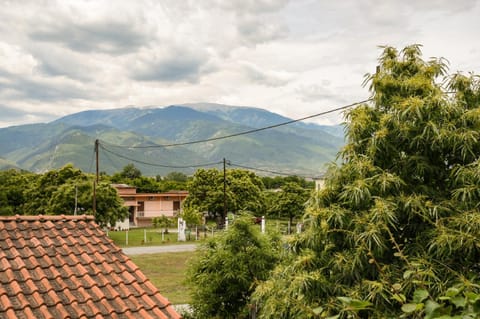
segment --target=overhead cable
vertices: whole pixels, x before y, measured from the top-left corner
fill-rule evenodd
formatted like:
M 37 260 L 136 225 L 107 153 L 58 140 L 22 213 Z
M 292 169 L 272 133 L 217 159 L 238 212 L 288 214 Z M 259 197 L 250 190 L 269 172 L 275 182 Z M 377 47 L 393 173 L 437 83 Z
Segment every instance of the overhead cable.
M 146 162 L 142 161 L 132 158 L 126 156 L 110 150 L 100 143 L 99 146 L 105 151 L 121 158 L 134 162 L 146 165 L 165 168 L 194 168 L 218 165 L 224 162 L 221 161 L 210 163 L 196 164 L 180 166 L 170 165 L 165 165 Z
M 269 173 L 276 175 L 289 176 L 295 176 L 307 178 L 307 177 L 314 178 L 310 176 L 308 176 L 305 174 L 299 174 L 287 173 L 275 171 L 264 169 L 246 166 L 238 164 L 235 164 L 231 162 L 230 161 L 229 165 L 232 166 L 246 169 L 264 172 Z
M 291 120 L 284 122 L 268 126 L 250 130 L 232 134 L 228 135 L 210 138 L 206 139 L 198 140 L 183 142 L 168 144 L 162 144 L 139 146 L 125 146 L 108 143 L 108 145 L 115 147 L 126 147 L 130 149 L 162 148 L 189 145 L 208 142 L 230 138 L 254 133 L 274 128 L 291 124 L 302 121 L 308 119 L 313 118 L 343 110 L 347 109 L 351 107 L 365 103 L 374 99 L 370 98 L 365 100 L 353 103 L 346 105 L 333 109 L 322 112 L 297 119 Z

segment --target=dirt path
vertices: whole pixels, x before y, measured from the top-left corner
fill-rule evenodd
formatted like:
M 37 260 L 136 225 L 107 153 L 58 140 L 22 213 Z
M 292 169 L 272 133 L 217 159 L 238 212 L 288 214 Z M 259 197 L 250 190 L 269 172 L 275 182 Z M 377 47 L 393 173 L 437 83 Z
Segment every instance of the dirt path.
M 177 245 L 170 245 L 154 246 L 150 246 L 130 247 L 122 248 L 122 251 L 127 255 L 153 254 L 155 253 L 176 252 L 194 251 L 198 244 L 179 244 Z

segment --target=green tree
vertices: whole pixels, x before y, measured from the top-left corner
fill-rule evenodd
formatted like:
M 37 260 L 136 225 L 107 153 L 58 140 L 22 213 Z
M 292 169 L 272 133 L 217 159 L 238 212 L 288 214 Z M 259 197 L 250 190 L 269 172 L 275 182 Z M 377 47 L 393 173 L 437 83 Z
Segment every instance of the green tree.
M 53 195 L 58 189 L 61 186 L 71 180 L 85 180 L 86 178 L 82 171 L 76 168 L 72 164 L 68 164 L 57 170 L 52 170 L 37 176 L 26 191 L 25 205 L 24 209 L 26 215 L 41 214 L 54 214 L 50 207 L 50 201 Z
M 181 172 L 177 172 L 176 171 L 168 173 L 165 177 L 165 180 L 179 182 L 187 182 L 188 178 L 189 177 L 185 174 Z
M 288 233 L 291 234 L 291 227 L 294 218 L 302 217 L 305 211 L 305 205 L 309 197 L 309 192 L 302 187 L 298 184 L 294 182 L 288 182 L 281 187 L 281 192 L 277 193 L 277 198 L 273 209 L 277 216 L 283 217 L 287 217 L 289 220 L 288 229 Z
M 188 268 L 187 280 L 191 288 L 192 301 L 191 305 L 193 309 L 195 318 L 247 318 L 250 304 L 250 296 L 259 282 L 266 279 L 270 270 L 274 267 L 277 260 L 276 239 L 272 239 L 260 233 L 259 229 L 252 224 L 252 216 L 245 215 L 236 219 L 229 229 L 218 236 L 211 238 L 201 246 Z
M 340 154 L 343 163 L 331 167 L 328 173 L 325 187 L 311 203 L 306 218 L 307 230 L 290 242 L 290 254 L 284 264 L 276 269 L 270 280 L 258 287 L 254 297 L 261 307 L 259 318 L 376 318 L 423 318 L 422 307 L 430 307 L 434 303 L 425 303 L 414 310 L 406 300 L 420 301 L 424 295 L 433 300 L 447 293 L 448 288 L 460 282 L 468 293 L 478 293 L 480 217 L 479 211 L 480 193 L 480 82 L 478 77 L 455 74 L 445 81 L 446 65 L 442 59 L 422 60 L 419 45 L 411 45 L 400 52 L 390 47 L 384 47 L 376 73 L 366 76 L 372 94 L 372 105 L 362 105 L 346 113 L 347 144 Z
M 136 168 L 134 164 L 131 163 L 125 166 L 120 174 L 121 177 L 129 179 L 133 179 L 140 178 L 142 175 L 141 171 L 137 168 Z
M 93 214 L 93 176 L 89 177 L 85 176 L 81 179 L 75 179 L 66 182 L 58 187 L 49 200 L 49 204 L 46 208 L 45 213 L 55 215 L 63 214 L 67 215 L 80 214 Z M 128 210 L 124 205 L 116 190 L 109 183 L 101 182 L 96 186 L 96 206 L 95 219 L 98 224 L 102 226 L 113 226 L 117 221 L 125 219 L 128 215 Z
M 216 169 L 199 169 L 188 183 L 187 187 L 189 194 L 183 205 L 187 208 L 192 207 L 201 212 L 207 212 L 214 216 L 221 216 L 224 220 L 224 186 L 223 173 Z M 260 178 L 253 173 L 243 170 L 228 170 L 226 174 L 226 188 L 225 197 L 228 212 L 237 213 L 241 211 L 249 211 L 255 213 L 263 211 L 264 207 L 263 194 L 263 184 Z
M 19 195 L 17 199 L 22 198 L 23 204 L 19 203 L 15 204 L 20 207 L 25 215 L 35 215 L 39 214 L 60 215 L 60 214 L 71 215 L 75 213 L 75 207 L 78 214 L 93 214 L 93 188 L 94 176 L 85 174 L 80 170 L 69 164 L 58 170 L 52 170 L 40 175 L 27 174 L 23 174 L 14 179 L 21 185 L 20 181 L 24 181 L 28 184 L 23 193 L 23 198 Z M 95 216 L 96 222 L 103 226 L 114 225 L 116 221 L 122 220 L 128 216 L 128 212 L 117 192 L 108 182 L 101 181 L 96 190 L 97 204 Z M 13 186 L 9 190 L 16 190 Z
M 26 201 L 26 191 L 29 187 L 30 183 L 34 181 L 33 173 L 22 172 L 12 169 L 4 171 L 0 171 L 0 215 L 17 215 L 15 214 L 24 215 L 24 205 Z
M 174 225 L 174 221 L 172 218 L 166 217 L 166 216 L 162 214 L 162 216 L 158 217 L 154 217 L 152 220 L 153 227 L 155 228 L 160 227 L 164 229 L 164 233 L 167 234 L 168 234 L 168 229 Z
M 192 233 L 194 227 L 201 224 L 202 220 L 202 214 L 197 210 L 193 207 L 184 207 L 181 212 L 180 216 L 185 222 L 188 228 L 188 238 L 186 239 L 190 240 L 191 238 L 191 231 Z

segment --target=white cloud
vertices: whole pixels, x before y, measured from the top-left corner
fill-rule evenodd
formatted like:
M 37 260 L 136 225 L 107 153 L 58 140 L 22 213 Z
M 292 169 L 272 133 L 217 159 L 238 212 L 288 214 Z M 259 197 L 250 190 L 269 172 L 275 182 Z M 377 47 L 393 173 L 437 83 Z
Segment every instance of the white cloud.
M 425 57 L 442 56 L 450 60 L 452 71 L 462 70 L 480 73 L 478 54 L 480 50 L 476 32 L 480 27 L 480 6 L 476 0 L 436 1 L 434 5 L 427 1 L 413 1 L 347 0 L 343 1 L 287 0 L 208 0 L 120 1 L 98 0 L 3 1 L 0 13 L 0 98 L 4 115 L 0 126 L 51 118 L 87 109 L 122 107 L 126 105 L 163 105 L 191 102 L 212 102 L 263 107 L 294 119 L 367 98 L 369 94 L 361 85 L 365 73 L 374 71 L 379 51 L 377 46 L 387 44 L 401 48 L 411 43 L 422 43 Z M 315 119 L 323 123 L 340 122 L 339 114 Z
M 11 74 L 32 74 L 34 69 L 38 64 L 38 63 L 34 57 L 19 46 L 3 42 L 0 42 L 0 71 L 7 72 Z

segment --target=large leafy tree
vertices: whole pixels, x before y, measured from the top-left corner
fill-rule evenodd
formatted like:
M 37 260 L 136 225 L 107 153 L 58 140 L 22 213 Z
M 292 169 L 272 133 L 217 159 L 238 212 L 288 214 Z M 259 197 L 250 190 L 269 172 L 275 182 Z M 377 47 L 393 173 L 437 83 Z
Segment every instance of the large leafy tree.
M 295 182 L 288 182 L 282 186 L 280 192 L 276 193 L 276 201 L 273 205 L 273 215 L 275 215 L 288 218 L 289 221 L 288 226 L 288 233 L 291 234 L 291 227 L 294 218 L 302 217 L 305 211 L 305 205 L 307 201 L 309 196 L 309 192 L 300 185 Z
M 188 182 L 187 187 L 189 194 L 184 203 L 185 207 L 192 207 L 202 212 L 208 212 L 214 216 L 223 216 L 224 212 L 224 201 L 225 199 L 228 212 L 236 213 L 242 211 L 249 211 L 255 213 L 263 211 L 264 207 L 263 195 L 262 191 L 264 187 L 260 178 L 251 172 L 236 169 L 227 171 L 226 176 L 226 190 L 224 194 L 224 183 L 223 172 L 216 169 L 198 169 L 192 179 Z
M 459 74 L 446 76 L 447 67 L 442 59 L 423 60 L 419 45 L 411 45 L 400 51 L 385 46 L 375 73 L 367 76 L 367 82 L 373 95 L 371 104 L 360 106 L 346 113 L 347 144 L 340 154 L 343 163 L 332 166 L 328 173 L 326 186 L 311 203 L 306 219 L 307 231 L 290 242 L 291 252 L 286 262 L 275 270 L 270 280 L 258 288 L 255 295 L 261 307 L 260 318 L 395 318 L 403 316 L 414 318 L 433 318 L 440 316 L 445 307 L 438 307 L 438 296 L 448 295 L 450 287 L 478 293 L 479 286 L 480 234 L 480 82 L 478 77 Z M 449 314 L 455 315 L 455 308 L 449 307 Z
M 53 170 L 35 177 L 28 177 L 29 183 L 27 188 L 24 193 L 24 202 L 21 206 L 24 215 L 44 214 L 59 215 L 59 214 L 72 215 L 75 211 L 79 214 L 93 214 L 93 186 L 94 176 L 85 174 L 80 170 L 71 165 L 67 165 L 58 170 Z M 96 194 L 96 206 L 95 219 L 101 226 L 114 225 L 116 221 L 122 220 L 128 216 L 128 210 L 123 205 L 122 201 L 115 189 L 106 182 L 101 182 L 97 185 Z
M 236 219 L 228 230 L 201 245 L 197 253 L 188 268 L 188 282 L 191 287 L 192 306 L 194 318 L 226 318 L 248 318 L 250 302 L 250 296 L 259 282 L 266 279 L 270 270 L 275 266 L 278 256 L 278 238 L 261 234 L 258 226 L 253 225 L 251 216 L 243 215 Z
M 6 171 L 0 171 L 0 215 L 17 215 L 15 214 L 23 215 L 24 211 L 24 206 L 26 199 L 26 189 L 28 189 L 30 184 L 34 182 L 34 175 L 29 173 L 11 169 Z

